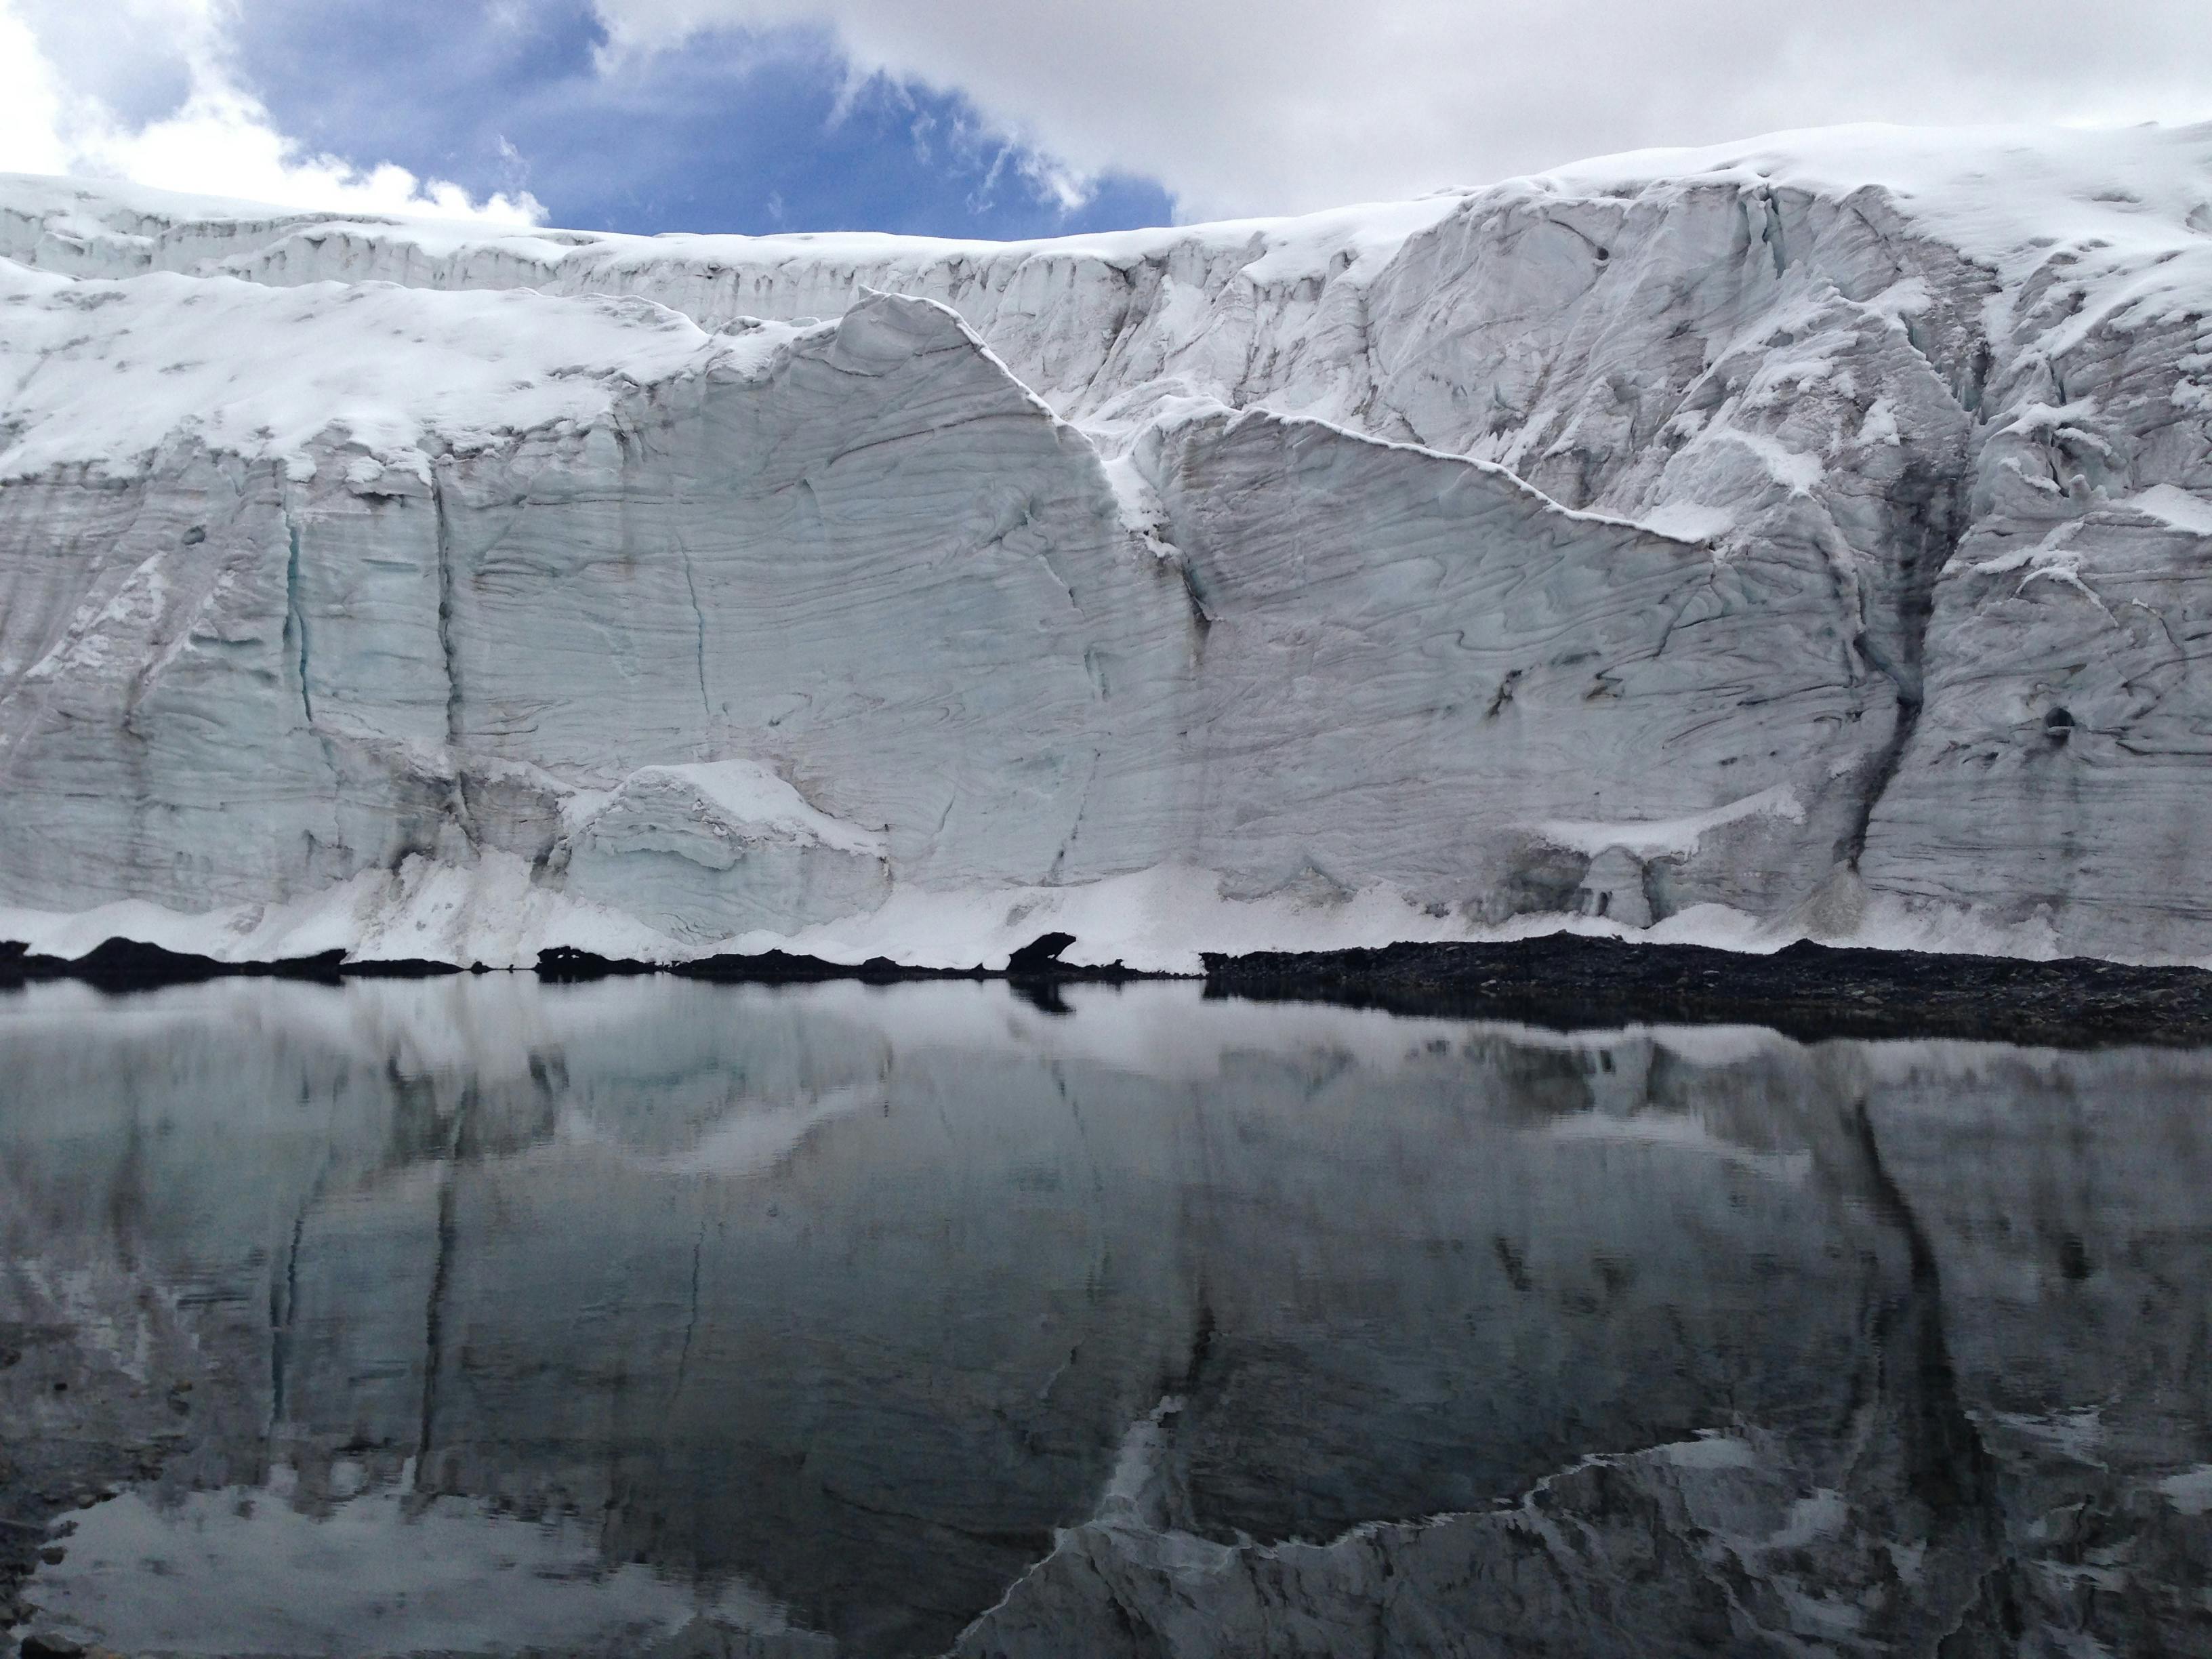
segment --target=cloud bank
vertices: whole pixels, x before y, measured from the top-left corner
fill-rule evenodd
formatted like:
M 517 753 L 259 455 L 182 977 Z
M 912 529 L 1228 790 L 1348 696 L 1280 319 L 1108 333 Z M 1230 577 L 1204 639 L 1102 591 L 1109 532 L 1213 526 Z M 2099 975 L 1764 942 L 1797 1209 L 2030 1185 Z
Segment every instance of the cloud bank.
M 595 0 L 615 52 L 665 49 L 708 29 L 828 26 L 856 68 L 959 92 L 1024 142 L 1066 161 L 1073 177 L 1113 168 L 1158 179 L 1190 216 L 1301 210 L 1486 181 L 1620 149 L 1723 142 L 1775 130 L 1863 119 L 1910 123 L 2191 121 L 2212 117 L 2212 5 L 2194 0 L 975 0 L 929 6 L 907 0 Z
M 2201 0 L 0 0 L 0 169 L 78 172 L 295 205 L 540 222 L 546 213 L 522 181 L 590 222 L 647 229 L 837 224 L 1006 235 L 1172 214 L 1184 219 L 1297 211 L 1484 182 L 1625 149 L 1711 143 L 1827 122 L 2185 122 L 2212 118 L 2212 6 Z
M 275 127 L 262 101 L 241 85 L 232 66 L 226 9 L 219 0 L 123 0 L 101 7 L 0 0 L 0 170 L 121 178 L 158 187 L 224 195 L 294 208 L 421 214 L 508 223 L 542 222 L 544 210 L 527 192 L 477 198 L 456 183 L 422 177 L 392 163 L 361 167 L 337 157 L 310 153 Z M 173 105 L 155 119 L 132 120 L 133 105 Z

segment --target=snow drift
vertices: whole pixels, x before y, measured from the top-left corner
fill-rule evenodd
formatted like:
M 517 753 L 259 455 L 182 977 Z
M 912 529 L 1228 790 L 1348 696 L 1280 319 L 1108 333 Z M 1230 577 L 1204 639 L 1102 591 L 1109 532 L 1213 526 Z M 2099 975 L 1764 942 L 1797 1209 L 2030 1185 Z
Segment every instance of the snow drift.
M 2212 689 L 2194 671 L 2212 622 L 2212 127 L 2103 133 L 1845 130 L 1593 162 L 1481 191 L 1313 216 L 1000 246 L 861 236 L 633 238 L 297 214 L 88 182 L 0 178 L 0 933 L 68 954 L 116 933 L 232 958 L 311 953 L 519 963 L 554 943 L 651 959 L 780 945 L 835 958 L 988 963 L 1050 927 L 1078 936 L 1069 958 L 1188 968 L 1198 952 L 1583 927 L 1766 948 L 1792 938 L 2212 962 L 2212 846 L 2194 831 L 2212 760 Z

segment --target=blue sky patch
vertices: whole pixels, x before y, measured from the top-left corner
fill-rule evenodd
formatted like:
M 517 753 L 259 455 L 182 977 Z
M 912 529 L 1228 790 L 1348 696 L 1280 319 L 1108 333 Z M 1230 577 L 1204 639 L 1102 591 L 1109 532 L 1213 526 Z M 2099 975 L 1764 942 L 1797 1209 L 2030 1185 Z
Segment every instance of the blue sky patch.
M 963 237 L 1026 237 L 1171 222 L 1173 200 L 1154 182 L 1125 176 L 1093 179 L 1082 204 L 1070 208 L 1046 179 L 1050 161 L 1007 142 L 962 99 L 876 76 L 855 83 L 828 35 L 804 30 L 696 34 L 679 49 L 633 58 L 602 70 L 603 30 L 588 4 L 569 0 L 483 7 L 446 0 L 246 0 L 236 20 L 237 67 L 282 129 L 308 148 L 366 166 L 390 160 L 419 174 L 454 179 L 477 195 L 528 189 L 559 226 L 635 232 L 870 229 Z

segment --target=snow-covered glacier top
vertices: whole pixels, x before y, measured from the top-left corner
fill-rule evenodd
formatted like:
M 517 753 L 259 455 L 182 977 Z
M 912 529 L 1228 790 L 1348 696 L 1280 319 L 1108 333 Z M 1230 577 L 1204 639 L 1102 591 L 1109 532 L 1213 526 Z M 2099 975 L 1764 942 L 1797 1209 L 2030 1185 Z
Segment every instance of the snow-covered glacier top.
M 786 325 L 711 334 L 682 314 L 639 298 L 594 296 L 555 304 L 526 290 L 470 293 L 427 308 L 408 290 L 384 284 L 317 283 L 282 291 L 231 278 L 196 279 L 161 272 L 113 283 L 61 277 L 0 262 L 0 369 L 15 386 L 0 477 L 23 477 L 68 462 L 137 468 L 165 441 L 186 434 L 228 454 L 276 458 L 312 472 L 314 441 L 337 432 L 387 463 L 419 455 L 424 434 L 435 432 L 445 447 L 537 427 L 587 422 L 609 412 L 617 386 L 698 373 L 704 366 L 765 362 L 769 347 L 794 332 Z M 117 375 L 141 377 L 157 377 L 126 400 L 116 398 Z
M 2212 126 L 2112 131 L 1839 129 L 1601 159 L 1499 185 L 1312 216 L 1000 244 L 858 234 L 636 237 L 287 211 L 90 181 L 0 176 L 0 893 L 16 936 L 138 930 L 236 955 L 322 948 L 506 960 L 556 941 L 662 955 L 790 943 L 828 955 L 970 962 L 1064 927 L 1083 956 L 1187 967 L 1197 951 L 1572 927 L 1764 945 L 1797 936 L 2212 960 L 2212 864 L 2191 829 L 2212 714 L 2194 675 L 2212 490 Z
M 553 295 L 646 297 L 714 329 L 741 318 L 835 318 L 870 290 L 918 295 L 951 304 L 1066 412 L 1103 411 L 1133 392 L 1176 387 L 1358 423 L 1363 407 L 1339 361 L 1356 343 L 1333 338 L 1324 292 L 1387 286 L 1409 242 L 1443 226 L 1519 211 L 1571 227 L 1589 208 L 1627 204 L 1662 210 L 1711 191 L 1785 191 L 1869 206 L 1903 231 L 1948 246 L 2014 292 L 2060 271 L 2083 298 L 2072 314 L 2078 332 L 2122 310 L 2145 319 L 2201 305 L 2212 276 L 2212 125 L 2069 131 L 2033 127 L 1909 129 L 1869 125 L 1779 134 L 1732 145 L 1631 152 L 1485 187 L 1304 216 L 1002 243 L 860 233 L 631 235 L 546 229 L 489 230 L 476 222 L 289 210 L 114 183 L 0 174 L 0 258 L 79 279 L 167 272 L 287 286 L 336 281 L 446 290 L 526 288 Z M 1163 292 L 1146 309 L 1151 341 L 1085 342 L 1079 327 L 1155 270 Z M 529 327 L 494 331 L 478 357 L 511 349 L 526 373 L 538 355 L 511 337 Z M 1273 356 L 1315 357 L 1306 375 L 1253 357 L 1260 337 Z M 662 342 L 639 339 L 643 369 L 659 365 Z

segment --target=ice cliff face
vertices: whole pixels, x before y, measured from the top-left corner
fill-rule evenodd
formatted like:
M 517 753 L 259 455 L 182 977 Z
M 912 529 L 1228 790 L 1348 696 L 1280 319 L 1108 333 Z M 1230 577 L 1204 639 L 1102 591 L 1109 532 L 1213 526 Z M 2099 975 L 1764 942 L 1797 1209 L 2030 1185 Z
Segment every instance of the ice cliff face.
M 787 943 L 830 957 L 988 961 L 1050 927 L 1076 933 L 1075 957 L 1188 966 L 1195 951 L 1573 925 L 1753 943 L 1799 937 L 2212 961 L 2212 857 L 2194 833 L 2196 784 L 2212 753 L 2212 692 L 2197 674 L 2212 533 L 2212 128 L 2103 134 L 1831 132 L 1593 163 L 1482 191 L 1312 217 L 1003 246 L 854 236 L 627 238 L 323 217 L 41 179 L 0 181 L 0 896 L 10 933 L 64 950 L 119 931 L 228 956 L 355 951 L 512 962 L 557 941 L 648 957 Z

